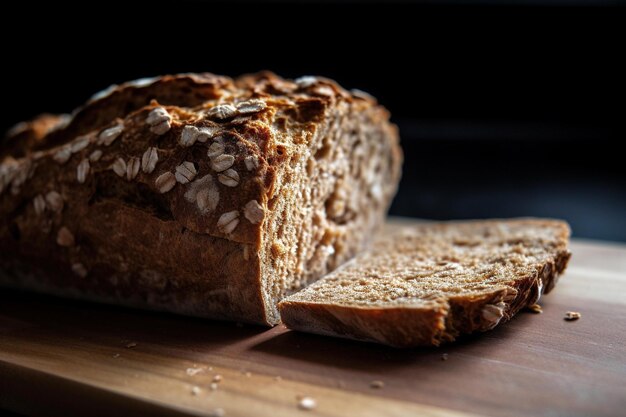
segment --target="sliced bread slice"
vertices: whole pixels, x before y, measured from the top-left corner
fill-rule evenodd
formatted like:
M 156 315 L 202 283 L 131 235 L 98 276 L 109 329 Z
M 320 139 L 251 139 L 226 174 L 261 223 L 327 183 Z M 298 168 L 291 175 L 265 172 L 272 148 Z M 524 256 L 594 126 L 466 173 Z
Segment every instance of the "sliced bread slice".
M 279 308 L 283 323 L 291 329 L 381 343 L 398 347 L 434 345 L 455 340 L 459 335 L 488 330 L 509 319 L 521 309 L 537 302 L 542 293 L 550 291 L 555 285 L 558 275 L 564 271 L 570 256 L 567 246 L 570 232 L 568 225 L 562 221 L 533 219 L 517 219 L 462 222 L 430 223 L 402 228 L 379 238 L 369 250 L 305 289 L 281 301 Z

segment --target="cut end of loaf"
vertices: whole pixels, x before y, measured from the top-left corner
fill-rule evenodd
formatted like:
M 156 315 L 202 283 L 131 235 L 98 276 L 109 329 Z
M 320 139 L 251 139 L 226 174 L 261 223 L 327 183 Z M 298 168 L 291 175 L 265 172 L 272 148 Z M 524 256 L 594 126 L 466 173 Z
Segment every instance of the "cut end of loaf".
M 400 174 L 401 157 L 396 128 L 388 122 L 389 113 L 369 99 L 346 98 L 335 84 L 327 80 L 312 78 L 306 81 L 308 92 L 319 97 L 302 104 L 296 115 L 291 108 L 279 109 L 273 119 L 274 131 L 285 130 L 282 143 L 277 144 L 274 159 L 269 161 L 275 168 L 274 186 L 267 202 L 267 216 L 261 237 L 263 242 L 260 254 L 264 293 L 269 323 L 276 324 L 280 319 L 276 304 L 287 295 L 299 290 L 333 270 L 364 249 L 370 242 L 372 234 L 384 223 L 384 217 L 396 189 Z
M 488 330 L 508 320 L 521 309 L 536 302 L 543 293 L 550 291 L 565 268 L 570 256 L 568 249 L 569 228 L 566 223 L 552 220 L 522 219 L 467 222 L 434 223 L 404 228 L 379 238 L 370 251 L 359 256 L 348 264 L 302 291 L 289 297 L 279 304 L 282 319 L 286 326 L 293 329 L 381 343 L 401 347 L 432 345 L 453 341 L 462 334 Z

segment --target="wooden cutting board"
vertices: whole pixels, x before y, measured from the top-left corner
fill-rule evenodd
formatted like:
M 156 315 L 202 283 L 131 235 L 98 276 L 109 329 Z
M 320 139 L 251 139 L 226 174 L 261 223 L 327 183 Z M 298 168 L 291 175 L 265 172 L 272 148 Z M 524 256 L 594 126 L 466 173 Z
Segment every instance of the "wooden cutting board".
M 221 410 L 228 416 L 342 416 L 458 416 L 479 415 L 502 416 L 624 416 L 626 403 L 626 246 L 574 240 L 570 266 L 553 293 L 542 298 L 543 314 L 522 313 L 505 325 L 457 344 L 438 348 L 402 350 L 287 331 L 282 325 L 273 329 L 186 318 L 0 290 L 0 408 L 36 415 L 153 415 L 221 415 Z M 311 411 L 298 410 L 298 396 L 311 396 L 318 406 Z M 580 311 L 582 319 L 570 323 L 562 320 L 567 310 Z M 216 391 L 211 389 L 212 380 L 221 375 Z M 377 389 L 369 386 L 375 380 L 385 384 Z

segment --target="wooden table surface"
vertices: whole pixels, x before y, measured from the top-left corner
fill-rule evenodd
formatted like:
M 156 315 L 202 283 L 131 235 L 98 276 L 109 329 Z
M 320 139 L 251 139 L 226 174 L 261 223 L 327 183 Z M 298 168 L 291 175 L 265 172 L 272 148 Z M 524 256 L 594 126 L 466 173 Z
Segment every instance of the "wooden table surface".
M 543 314 L 522 313 L 505 325 L 457 344 L 438 348 L 404 350 L 292 332 L 281 326 L 271 329 L 200 320 L 66 300 L 25 293 L 0 290 L 0 407 L 29 415 L 127 415 L 134 412 L 149 415 L 221 415 L 220 408 L 228 416 L 295 416 L 299 415 L 394 416 L 416 415 L 425 416 L 619 416 L 626 412 L 626 246 L 574 240 L 571 265 L 553 292 L 542 299 Z M 298 410 L 298 396 L 314 397 L 318 407 L 311 411 Z M 562 320 L 567 310 L 581 311 L 582 319 L 572 322 Z M 216 390 L 210 390 L 215 374 L 223 377 Z M 369 386 L 376 379 L 385 384 L 377 390 Z

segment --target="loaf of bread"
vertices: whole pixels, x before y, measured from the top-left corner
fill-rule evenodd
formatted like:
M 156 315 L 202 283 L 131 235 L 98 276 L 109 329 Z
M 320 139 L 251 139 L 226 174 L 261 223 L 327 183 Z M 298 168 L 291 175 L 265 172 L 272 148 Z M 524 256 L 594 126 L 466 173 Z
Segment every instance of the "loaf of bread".
M 339 266 L 364 248 L 382 222 L 399 181 L 401 157 L 396 126 L 389 123 L 389 114 L 369 96 L 359 91 L 348 92 L 326 78 L 304 77 L 290 82 L 267 72 L 233 79 L 207 74 L 187 74 L 139 80 L 110 88 L 94 97 L 69 117 L 48 117 L 15 127 L 0 149 L 0 281 L 2 285 L 68 296 L 214 318 L 274 325 L 279 321 L 277 302 Z
M 518 220 L 428 224 L 403 228 L 376 241 L 371 249 L 307 288 L 288 297 L 279 304 L 282 320 L 290 329 L 376 342 L 398 347 L 434 345 L 455 340 L 459 335 L 488 330 L 509 319 L 521 309 L 537 302 L 542 293 L 550 291 L 565 268 L 570 257 L 568 249 L 569 226 L 561 221 L 522 219 Z

